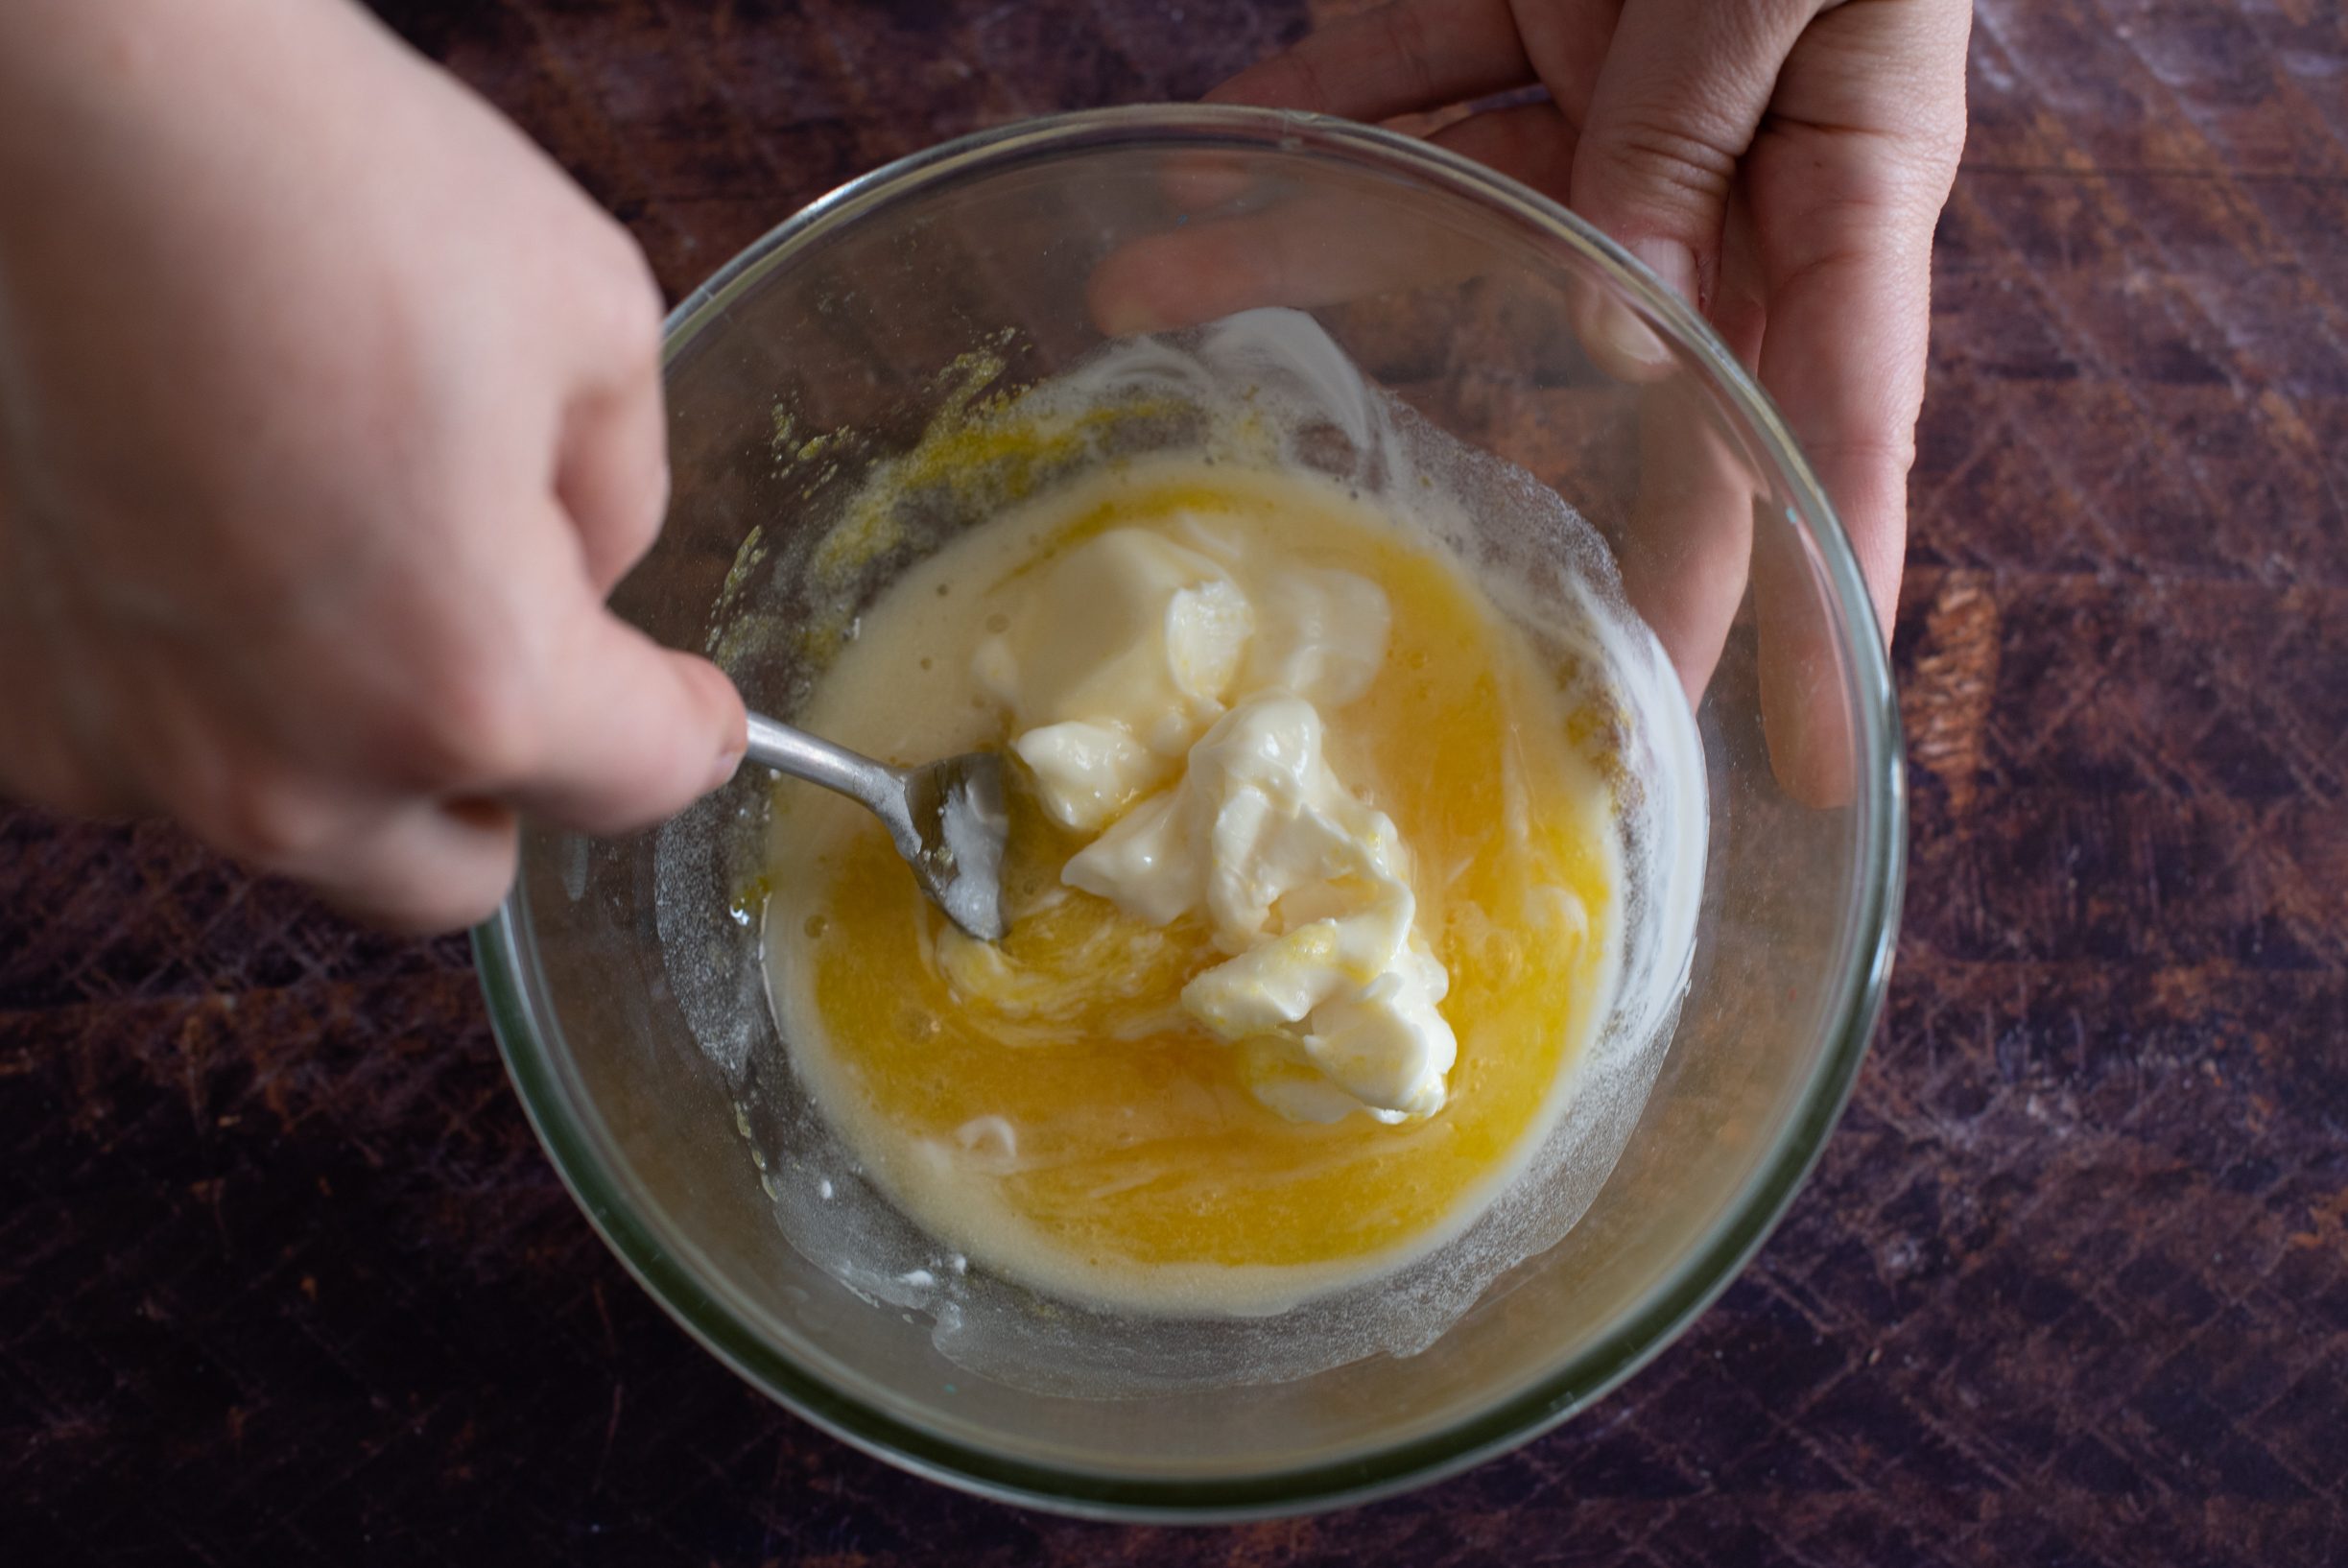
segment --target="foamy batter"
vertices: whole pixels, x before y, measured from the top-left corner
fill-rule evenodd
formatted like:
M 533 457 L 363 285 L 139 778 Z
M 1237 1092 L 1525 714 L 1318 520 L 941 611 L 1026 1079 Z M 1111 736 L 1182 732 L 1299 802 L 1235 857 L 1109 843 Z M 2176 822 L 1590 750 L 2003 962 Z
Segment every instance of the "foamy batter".
M 779 796 L 767 932 L 771 986 L 799 1077 L 881 1186 L 929 1232 L 998 1272 L 1085 1302 L 1147 1312 L 1259 1313 L 1396 1268 L 1472 1222 L 1542 1143 L 1615 985 L 1624 875 L 1599 713 L 1577 707 L 1529 640 L 1437 540 L 1329 479 L 1170 456 L 1112 464 L 971 532 L 905 575 L 871 606 L 797 722 L 867 753 L 907 761 L 1012 742 L 1032 763 L 1017 793 L 1006 899 L 1010 933 L 999 948 L 969 941 L 925 903 L 876 823 L 853 806 L 797 787 Z M 1165 844 L 1127 856 L 1123 879 L 1087 869 L 1152 813 L 1171 818 L 1202 774 L 1195 747 L 1310 715 L 1316 767 L 1338 793 L 1312 817 L 1324 838 L 1235 924 L 1210 897 L 1162 899 Z M 1385 932 L 1348 978 L 1307 956 Z M 1070 634 L 1069 577 L 1115 611 Z M 1169 571 L 1180 606 L 1123 601 Z M 1376 1010 L 1415 983 L 1419 1014 Z

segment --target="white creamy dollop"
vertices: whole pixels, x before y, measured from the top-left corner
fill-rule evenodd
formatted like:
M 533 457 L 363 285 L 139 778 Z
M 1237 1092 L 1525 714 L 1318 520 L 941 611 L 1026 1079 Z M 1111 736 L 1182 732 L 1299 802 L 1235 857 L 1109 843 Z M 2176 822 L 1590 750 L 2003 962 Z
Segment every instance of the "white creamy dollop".
M 1391 618 L 1383 591 L 1344 570 L 1280 567 L 1259 571 L 1200 530 L 1211 555 L 1138 530 L 1115 530 L 1091 538 L 1053 564 L 1021 606 L 1020 619 L 978 652 L 979 677 L 1015 714 L 1014 750 L 1031 769 L 1046 809 L 1070 827 L 1105 832 L 1069 860 L 1062 880 L 1155 927 L 1200 915 L 1228 960 L 1193 977 L 1181 994 L 1185 1010 L 1245 1053 L 1245 1075 L 1259 1100 L 1295 1120 L 1329 1121 L 1360 1108 L 1391 1123 L 1439 1109 L 1457 1043 L 1437 1009 L 1449 978 L 1418 931 L 1409 856 L 1390 819 L 1351 794 L 1324 758 L 1322 711 L 1361 697 L 1382 665 Z
M 1012 748 L 1034 773 L 1047 809 L 1072 829 L 1098 830 L 1139 796 L 1174 775 L 1192 741 L 1221 714 L 1254 629 L 1254 609 L 1227 573 L 1213 559 L 1150 533 L 1119 529 L 1092 538 L 1051 564 L 1020 621 L 980 647 L 974 668 L 981 684 L 1011 708 L 1019 730 Z

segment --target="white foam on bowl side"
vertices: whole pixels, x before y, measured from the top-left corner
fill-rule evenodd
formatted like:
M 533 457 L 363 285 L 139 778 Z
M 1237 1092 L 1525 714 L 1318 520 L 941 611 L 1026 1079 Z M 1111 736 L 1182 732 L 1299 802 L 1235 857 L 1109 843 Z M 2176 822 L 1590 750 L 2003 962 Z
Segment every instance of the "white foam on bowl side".
M 1689 980 L 1706 847 L 1706 791 L 1700 742 L 1679 682 L 1658 642 L 1627 604 L 1604 540 L 1570 505 L 1519 467 L 1459 441 L 1369 383 L 1309 315 L 1258 309 L 1185 334 L 1120 342 L 1022 396 L 1070 410 L 1168 398 L 1268 434 L 1275 463 L 1329 474 L 1448 545 L 1497 606 L 1546 649 L 1596 669 L 1618 719 L 1617 822 L 1624 889 L 1611 1006 L 1555 1097 L 1556 1120 L 1504 1192 L 1387 1273 L 1265 1295 L 1250 1314 L 1185 1315 L 1174 1290 L 1164 1313 L 1108 1312 L 1002 1277 L 913 1224 L 889 1202 L 837 1136 L 825 1139 L 804 1099 L 775 1109 L 798 1147 L 792 1158 L 821 1177 L 771 1184 L 777 1220 L 790 1244 L 865 1299 L 929 1315 L 937 1350 L 969 1371 L 1037 1392 L 1103 1398 L 1293 1380 L 1376 1354 L 1411 1355 L 1435 1343 L 1506 1271 L 1556 1244 L 1588 1208 L 1621 1154 L 1660 1068 Z M 806 1092 L 784 1071 L 743 1060 L 742 1031 L 719 1026 L 704 1042 L 728 1073 L 763 1079 L 761 1093 Z

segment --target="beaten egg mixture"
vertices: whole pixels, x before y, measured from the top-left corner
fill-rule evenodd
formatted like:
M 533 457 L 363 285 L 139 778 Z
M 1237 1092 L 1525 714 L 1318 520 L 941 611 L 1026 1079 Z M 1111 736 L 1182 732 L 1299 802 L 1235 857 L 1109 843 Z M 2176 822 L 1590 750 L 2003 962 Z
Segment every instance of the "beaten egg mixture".
M 1084 1301 L 1136 1310 L 1254 1310 L 1391 1268 L 1456 1233 L 1498 1194 L 1553 1120 L 1577 1057 L 1606 1013 L 1618 942 L 1622 872 L 1599 713 L 1575 704 L 1529 639 L 1431 535 L 1317 476 L 1163 456 L 1108 466 L 978 527 L 898 580 L 867 612 L 796 722 L 871 755 L 911 762 L 992 745 L 1016 756 L 1001 944 L 973 942 L 924 900 L 877 821 L 801 785 L 778 794 L 766 925 L 770 986 L 800 1078 L 875 1181 L 925 1229 L 1001 1274 Z

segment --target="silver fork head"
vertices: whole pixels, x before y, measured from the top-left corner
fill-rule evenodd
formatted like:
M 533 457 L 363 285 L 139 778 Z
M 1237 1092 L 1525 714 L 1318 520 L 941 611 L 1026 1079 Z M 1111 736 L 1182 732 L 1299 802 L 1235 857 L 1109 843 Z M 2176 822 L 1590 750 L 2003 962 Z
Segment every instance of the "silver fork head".
M 983 941 L 1000 940 L 1005 931 L 1001 893 L 1002 865 L 1008 827 L 999 756 L 975 751 L 905 771 L 905 804 L 916 846 L 908 846 L 907 859 L 926 894 L 965 933 Z

